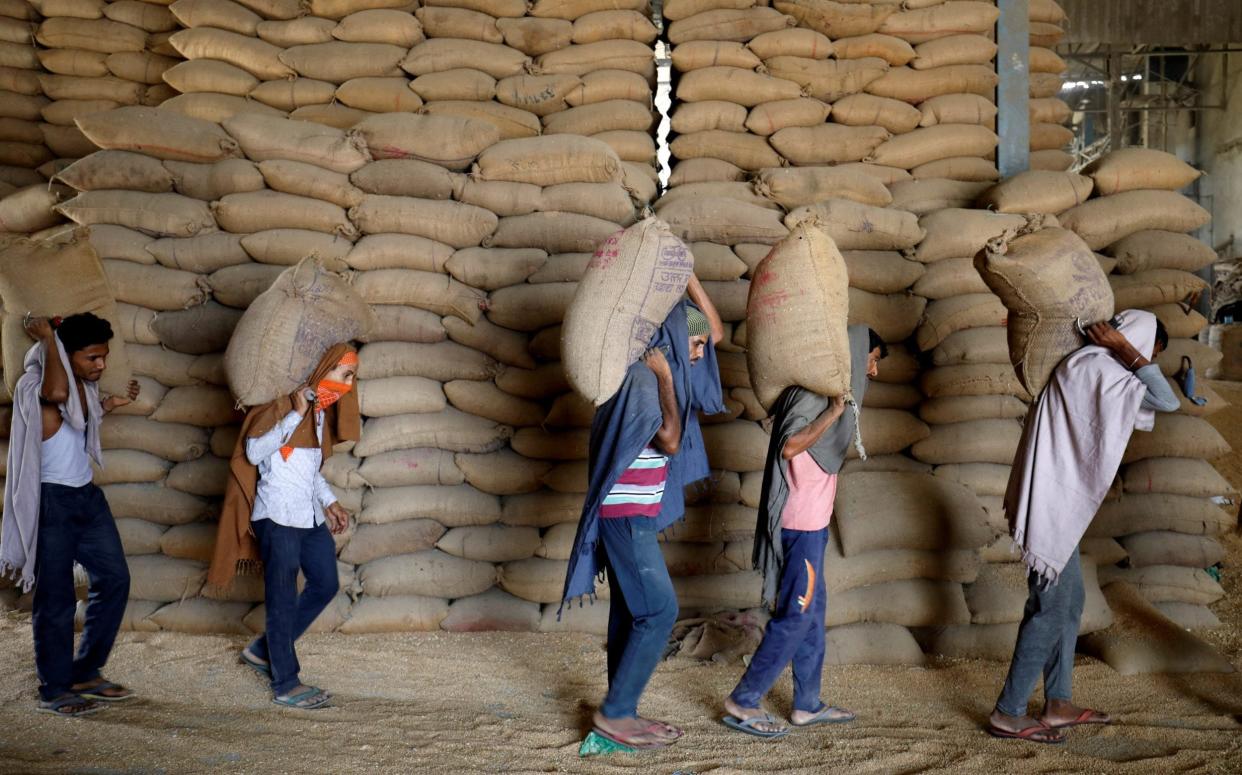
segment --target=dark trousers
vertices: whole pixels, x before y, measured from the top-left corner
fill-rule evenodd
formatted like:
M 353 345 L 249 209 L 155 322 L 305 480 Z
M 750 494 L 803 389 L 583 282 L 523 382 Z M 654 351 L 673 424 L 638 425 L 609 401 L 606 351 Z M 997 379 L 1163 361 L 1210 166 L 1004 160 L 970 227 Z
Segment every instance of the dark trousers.
M 1072 673 L 1076 643 L 1085 600 L 1085 594 L 1078 551 L 1076 548 L 1055 584 L 1043 587 L 1037 574 L 1030 572 L 1028 576 L 1028 597 L 1019 629 L 1011 666 L 996 708 L 1005 714 L 1012 716 L 1026 716 L 1029 699 L 1042 672 L 1045 700 L 1070 700 L 1072 695 Z
M 72 685 L 98 679 L 114 644 L 128 602 L 130 576 L 115 521 L 102 491 L 92 483 L 77 488 L 45 483 L 41 485 L 32 622 L 36 666 L 42 699 L 51 700 L 69 691 Z M 76 654 L 74 650 L 74 620 L 76 605 L 73 572 L 74 561 L 86 568 L 90 581 L 84 628 Z
M 297 528 L 280 525 L 268 519 L 252 522 L 264 567 L 266 618 L 265 631 L 248 646 L 252 654 L 269 662 L 272 676 L 272 689 L 276 695 L 284 695 L 299 684 L 300 666 L 293 645 L 337 594 L 339 585 L 334 542 L 326 523 L 310 528 Z M 305 577 L 305 585 L 300 595 L 296 587 L 299 569 Z
M 763 638 L 740 682 L 730 696 L 733 701 L 745 709 L 758 707 L 787 665 L 791 664 L 794 690 L 793 707 L 797 710 L 813 713 L 823 709 L 820 694 L 826 637 L 825 622 L 827 595 L 822 570 L 828 532 L 827 528 L 815 531 L 781 530 L 784 561 L 774 614 L 767 625 Z
M 678 603 L 659 543 L 654 519 L 649 517 L 600 518 L 600 532 L 610 590 L 610 610 L 607 647 L 608 691 L 599 711 L 607 718 L 636 718 L 639 698 L 662 656 L 678 614 Z

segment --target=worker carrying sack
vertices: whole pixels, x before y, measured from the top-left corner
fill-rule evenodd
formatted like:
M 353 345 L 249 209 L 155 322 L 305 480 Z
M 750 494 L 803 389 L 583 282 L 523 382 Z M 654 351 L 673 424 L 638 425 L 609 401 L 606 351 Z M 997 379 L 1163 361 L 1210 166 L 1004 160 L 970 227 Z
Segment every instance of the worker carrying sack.
M 693 270 L 693 255 L 684 243 L 674 235 L 665 221 L 649 217 L 609 237 L 599 246 L 584 273 L 564 318 L 562 338 L 562 357 L 567 378 L 572 387 L 598 407 L 609 400 L 621 386 L 627 369 L 643 355 L 656 332 L 673 308 L 682 298 Z
M 834 240 L 811 220 L 797 225 L 788 237 L 779 242 L 757 266 L 750 287 L 747 308 L 747 359 L 753 391 L 764 408 L 769 410 L 784 390 L 793 384 L 827 397 L 842 396 L 850 391 L 851 362 L 847 328 L 849 305 L 847 268 Z
M 1094 254 L 1084 241 L 1071 231 L 1058 228 L 1039 228 L 1035 221 L 1031 226 L 993 238 L 975 257 L 974 264 L 989 288 L 998 295 L 1008 311 L 1008 339 L 1010 358 L 1019 379 L 1032 396 L 1037 396 L 1061 360 L 1084 344 L 1082 330 L 1092 324 L 1110 319 L 1114 312 L 1114 294 Z

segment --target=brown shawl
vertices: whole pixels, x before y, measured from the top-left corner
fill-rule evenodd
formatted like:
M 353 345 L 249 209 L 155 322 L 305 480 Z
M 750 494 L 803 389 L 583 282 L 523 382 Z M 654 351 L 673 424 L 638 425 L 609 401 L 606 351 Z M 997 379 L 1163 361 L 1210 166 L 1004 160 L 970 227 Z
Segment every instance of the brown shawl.
M 247 439 L 262 436 L 292 411 L 292 399 L 287 395 L 251 409 L 244 420 L 230 460 L 230 475 L 226 488 L 208 580 L 209 585 L 227 589 L 238 572 L 256 572 L 261 563 L 258 548 L 251 526 L 251 518 L 259 476 L 257 467 L 248 460 L 245 450 Z M 331 456 L 334 446 L 343 441 L 357 441 L 360 437 L 361 423 L 357 393 L 355 388 L 325 410 L 323 439 L 316 439 L 314 412 L 309 410 L 288 441 L 288 446 L 308 448 L 321 447 L 324 461 Z M 335 367 L 346 353 L 354 351 L 352 346 L 341 343 L 333 346 L 326 352 L 306 384 L 314 387 Z

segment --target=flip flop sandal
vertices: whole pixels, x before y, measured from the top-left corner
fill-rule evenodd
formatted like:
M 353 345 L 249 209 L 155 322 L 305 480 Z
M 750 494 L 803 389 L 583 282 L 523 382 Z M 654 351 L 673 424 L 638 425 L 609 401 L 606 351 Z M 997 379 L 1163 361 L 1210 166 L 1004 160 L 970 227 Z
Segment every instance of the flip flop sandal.
M 1050 729 L 1059 729 L 1068 728 L 1081 725 L 1106 725 L 1111 724 L 1111 719 L 1103 720 L 1089 720 L 1094 716 L 1102 719 L 1104 715 L 1098 711 L 1091 709 L 1084 709 L 1075 720 L 1057 724 L 1044 724 Z
M 596 734 L 616 744 L 636 750 L 650 750 L 664 748 L 668 746 L 667 742 L 655 741 L 648 743 L 639 743 L 605 731 L 596 726 L 592 728 Z
M 273 697 L 273 703 L 284 707 L 301 710 L 312 710 L 324 708 L 329 705 L 332 697 L 317 687 L 309 687 L 306 691 L 285 698 Z M 319 701 L 310 701 L 317 697 Z
M 789 732 L 788 728 L 781 729 L 776 731 L 768 731 L 757 729 L 756 725 L 761 723 L 780 724 L 779 720 L 774 717 L 768 712 L 760 716 L 754 716 L 743 720 L 730 715 L 724 717 L 722 721 L 727 727 L 746 734 L 766 739 L 776 739 L 786 736 Z
M 37 711 L 67 718 L 83 716 L 104 710 L 106 707 L 77 694 L 68 694 L 49 701 L 41 701 L 36 708 Z M 82 710 L 68 710 L 72 706 L 82 707 Z
M 667 723 L 658 720 L 642 719 L 648 722 L 652 726 L 657 727 L 666 737 L 667 742 L 671 744 L 682 738 L 685 734 L 684 730 Z
M 259 661 L 255 657 L 249 656 L 244 649 L 239 655 L 239 661 L 267 679 L 271 679 L 271 670 L 269 664 Z
M 75 690 L 80 697 L 103 702 L 120 702 L 130 700 L 137 697 L 136 693 L 118 684 L 106 680 L 88 689 Z M 109 690 L 121 690 L 126 694 L 118 695 L 114 694 L 110 695 L 103 693 Z
M 1004 739 L 1017 739 L 1042 744 L 1062 744 L 1066 742 L 1066 738 L 1063 734 L 1045 739 L 1039 739 L 1035 736 L 1041 734 L 1047 735 L 1056 734 L 1054 730 L 1041 724 L 1036 724 L 1017 732 L 1012 732 L 990 725 L 985 729 L 991 736 Z
M 791 719 L 790 724 L 796 727 L 808 727 L 821 724 L 838 724 L 851 722 L 856 719 L 856 714 L 846 709 L 835 706 L 823 706 L 811 720 L 803 723 L 796 722 Z M 834 711 L 838 711 L 848 715 L 834 718 L 827 715 Z

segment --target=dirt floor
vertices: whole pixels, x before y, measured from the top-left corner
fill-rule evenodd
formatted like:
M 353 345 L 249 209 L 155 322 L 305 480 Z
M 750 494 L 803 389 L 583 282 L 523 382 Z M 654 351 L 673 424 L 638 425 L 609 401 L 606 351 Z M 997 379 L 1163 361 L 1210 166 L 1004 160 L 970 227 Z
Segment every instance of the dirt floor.
M 602 639 L 586 635 L 484 634 L 466 635 L 310 636 L 298 645 L 305 679 L 335 693 L 336 707 L 315 712 L 278 710 L 255 675 L 235 661 L 243 638 L 127 633 L 117 643 L 107 675 L 140 691 L 144 698 L 83 719 L 67 720 L 33 712 L 36 695 L 28 616 L 12 613 L 0 623 L 0 773 L 361 773 L 466 772 L 821 773 L 838 766 L 852 773 L 966 772 L 979 773 L 1242 772 L 1242 673 L 1122 677 L 1100 662 L 1081 657 L 1075 672 L 1076 701 L 1114 713 L 1113 727 L 1077 729 L 1062 748 L 994 740 L 980 729 L 1003 680 L 1005 664 L 976 661 L 941 661 L 928 668 L 828 667 L 824 699 L 854 709 L 860 718 L 850 725 L 799 731 L 776 743 L 740 736 L 719 724 L 720 702 L 736 681 L 743 667 L 674 659 L 660 666 L 644 698 L 642 712 L 686 727 L 687 738 L 665 751 L 582 760 L 576 750 L 604 687 Z M 1223 581 L 1229 596 L 1213 608 L 1225 626 L 1204 635 L 1242 669 L 1242 536 L 1224 537 L 1229 554 Z M 1242 452 L 1242 384 L 1213 383 L 1236 407 L 1213 416 L 1213 424 Z M 773 691 L 771 709 L 787 715 L 791 687 L 787 675 Z M 1241 452 L 1219 462 L 1221 470 L 1242 489 Z

